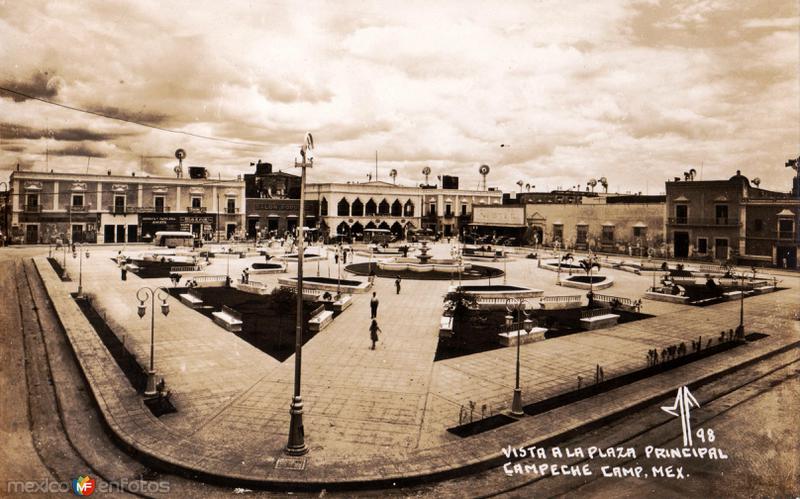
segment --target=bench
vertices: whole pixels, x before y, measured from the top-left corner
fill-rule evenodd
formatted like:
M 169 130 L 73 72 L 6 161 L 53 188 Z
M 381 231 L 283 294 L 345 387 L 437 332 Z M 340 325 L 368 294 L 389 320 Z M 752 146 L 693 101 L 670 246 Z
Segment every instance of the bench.
M 182 303 L 191 308 L 194 309 L 201 307 L 203 305 L 203 301 L 199 295 L 194 289 L 191 289 L 186 293 L 178 295 Z
M 453 336 L 453 317 L 447 316 L 441 316 L 440 321 L 439 338 L 449 338 Z
M 521 345 L 540 341 L 545 339 L 545 333 L 549 330 L 546 328 L 538 327 L 534 327 L 529 334 L 524 329 L 502 333 L 498 334 L 500 344 L 504 346 L 515 346 L 519 343 Z
M 198 272 L 203 268 L 199 265 L 191 265 L 189 266 L 176 266 L 170 268 L 170 273 L 177 273 Z
M 222 310 L 217 312 L 213 312 L 212 314 L 214 322 L 229 331 L 234 332 L 238 332 L 242 330 L 243 323 L 241 314 L 226 305 L 223 305 Z
M 580 322 L 581 325 L 584 330 L 593 330 L 616 326 L 620 316 L 612 313 L 608 313 L 606 309 L 591 309 L 582 312 Z
M 333 311 L 323 309 L 323 310 L 313 316 L 308 322 L 309 326 L 309 330 L 313 332 L 319 332 L 330 324 L 333 320 Z
M 258 281 L 248 280 L 247 283 L 238 282 L 235 287 L 240 291 L 247 293 L 261 295 L 265 295 L 270 293 L 270 290 L 265 284 Z
M 334 311 L 341 313 L 341 312 L 349 307 L 352 303 L 352 296 L 348 294 L 341 294 L 339 299 L 333 302 Z
M 210 287 L 219 286 L 221 283 L 223 286 L 226 280 L 226 275 L 198 275 L 191 278 L 197 286 L 202 287 Z
M 555 296 L 545 296 L 540 298 L 540 306 L 542 309 L 551 310 L 572 309 L 581 307 L 582 299 L 582 295 L 559 295 Z

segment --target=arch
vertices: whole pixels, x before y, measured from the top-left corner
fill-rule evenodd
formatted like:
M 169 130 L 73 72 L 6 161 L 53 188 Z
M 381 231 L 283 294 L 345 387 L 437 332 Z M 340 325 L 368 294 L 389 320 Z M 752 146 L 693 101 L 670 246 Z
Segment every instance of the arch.
M 396 217 L 398 217 L 402 216 L 403 209 L 403 205 L 401 204 L 399 200 L 396 199 L 392 204 L 391 207 L 391 216 Z
M 404 206 L 404 216 L 409 217 L 413 217 L 414 215 L 414 204 L 410 199 L 408 200 L 407 200 Z
M 367 229 L 375 229 L 377 228 L 375 223 L 373 221 L 369 221 L 364 228 Z
M 364 228 L 360 222 L 355 222 L 350 228 L 350 232 L 352 236 L 357 237 L 362 237 Z
M 350 205 L 348 201 L 344 198 L 342 198 L 337 205 L 337 216 L 350 216 Z
M 327 216 L 328 214 L 328 205 L 327 198 L 323 197 L 320 202 L 320 216 Z
M 384 198 L 380 203 L 378 207 L 378 214 L 383 215 L 389 215 L 390 213 L 390 206 L 387 200 Z
M 357 197 L 352 203 L 351 208 L 351 216 L 364 216 L 364 205 L 362 201 Z
M 347 223 L 343 221 L 337 226 L 336 230 L 336 234 L 339 235 L 345 235 L 349 236 L 351 232 L 351 228 Z
M 365 215 L 368 216 L 374 216 L 377 212 L 377 205 L 374 200 L 370 198 L 366 204 L 365 207 Z
M 387 222 L 383 221 L 385 222 L 381 222 L 379 226 L 377 228 L 381 229 L 390 230 L 390 227 Z
M 393 234 L 397 236 L 402 238 L 404 234 L 404 229 L 402 225 L 399 222 L 395 221 L 392 225 L 390 229 Z

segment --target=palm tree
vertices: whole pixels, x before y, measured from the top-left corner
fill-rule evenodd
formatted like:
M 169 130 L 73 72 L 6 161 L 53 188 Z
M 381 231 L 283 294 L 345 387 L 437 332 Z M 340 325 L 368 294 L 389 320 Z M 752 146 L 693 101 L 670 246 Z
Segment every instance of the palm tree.
M 557 285 L 561 283 L 560 279 L 561 265 L 562 262 L 567 261 L 571 262 L 574 261 L 573 254 L 568 252 L 559 258 L 558 264 Z
M 588 299 L 588 306 L 592 308 L 593 302 L 593 288 L 592 269 L 596 267 L 599 271 L 601 267 L 595 255 L 591 254 L 586 258 L 582 259 L 579 263 L 580 267 L 586 272 L 589 278 L 590 289 L 587 295 Z
M 455 290 L 447 293 L 445 297 L 445 311 L 456 320 L 461 320 L 466 319 L 467 315 L 473 309 L 477 306 L 477 299 L 475 295 L 464 291 L 460 287 Z

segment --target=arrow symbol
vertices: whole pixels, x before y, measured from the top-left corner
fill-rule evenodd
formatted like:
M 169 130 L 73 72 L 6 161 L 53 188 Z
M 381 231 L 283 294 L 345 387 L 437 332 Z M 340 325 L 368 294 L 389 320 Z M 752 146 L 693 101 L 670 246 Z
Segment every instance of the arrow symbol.
M 661 409 L 665 412 L 676 417 L 680 417 L 682 426 L 683 442 L 683 446 L 693 446 L 690 416 L 690 410 L 694 407 L 699 409 L 700 405 L 685 385 L 678 389 L 673 405 L 669 406 L 662 406 Z

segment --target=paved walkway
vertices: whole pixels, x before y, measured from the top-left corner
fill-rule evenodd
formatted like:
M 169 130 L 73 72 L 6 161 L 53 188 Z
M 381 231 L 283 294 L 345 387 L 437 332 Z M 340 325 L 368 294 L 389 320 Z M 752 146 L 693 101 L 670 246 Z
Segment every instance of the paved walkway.
M 391 279 L 377 279 L 376 289 L 381 299 L 378 319 L 384 332 L 376 352 L 368 349 L 369 295 L 356 295 L 354 304 L 303 348 L 303 389 L 310 454 L 306 471 L 300 475 L 273 468 L 285 444 L 293 377 L 293 358 L 281 364 L 214 325 L 211 321 L 173 301 L 169 318 L 157 317 L 156 365 L 175 392 L 179 413 L 156 420 L 141 408 L 141 402 L 117 372 L 118 368 L 93 346 L 97 338 L 72 310 L 64 285 L 39 261 L 41 272 L 60 314 L 66 309 L 68 331 L 77 349 L 94 349 L 78 358 L 90 364 L 95 390 L 115 424 L 110 424 L 142 451 L 181 465 L 210 473 L 264 480 L 305 480 L 318 482 L 399 476 L 448 470 L 498 454 L 501 446 L 542 434 L 538 425 L 545 415 L 513 424 L 501 430 L 462 440 L 444 431 L 458 422 L 459 408 L 472 400 L 494 412 L 504 409 L 511 396 L 515 349 L 509 348 L 434 363 L 442 298 L 449 282 L 404 281 L 402 296 L 395 295 Z M 714 337 L 738 323 L 738 303 L 725 303 L 703 309 L 659 303 L 660 316 L 610 329 L 564 337 L 522 346 L 522 382 L 525 404 L 574 388 L 578 373 L 587 381 L 593 379 L 595 363 L 602 364 L 607 378 L 645 366 L 645 352 L 698 337 Z M 672 389 L 676 382 L 725 368 L 798 339 L 798 323 L 791 320 L 791 306 L 798 300 L 796 282 L 791 290 L 746 299 L 746 327 L 773 333 L 769 338 L 649 380 L 663 390 Z M 84 290 L 104 290 L 100 304 L 124 331 L 140 358 L 146 358 L 150 331 L 135 314 L 135 288 L 158 281 L 133 279 L 108 286 L 108 275 L 117 275 L 110 259 L 99 256 L 84 278 Z M 580 290 L 557 288 L 553 272 L 535 268 L 534 260 L 518 259 L 508 263 L 508 283 L 543 288 L 547 294 L 580 294 Z M 639 297 L 651 279 L 609 269 L 617 281 L 608 294 Z M 232 276 L 253 260 L 230 260 Z M 630 399 L 656 393 L 637 384 L 639 391 L 629 391 Z M 209 271 L 225 273 L 227 262 L 220 258 Z M 277 276 L 258 276 L 258 280 L 274 284 Z M 315 264 L 310 263 L 306 274 L 316 275 Z M 556 426 L 583 421 L 572 417 Z M 327 263 L 321 262 L 320 274 L 327 275 Z

